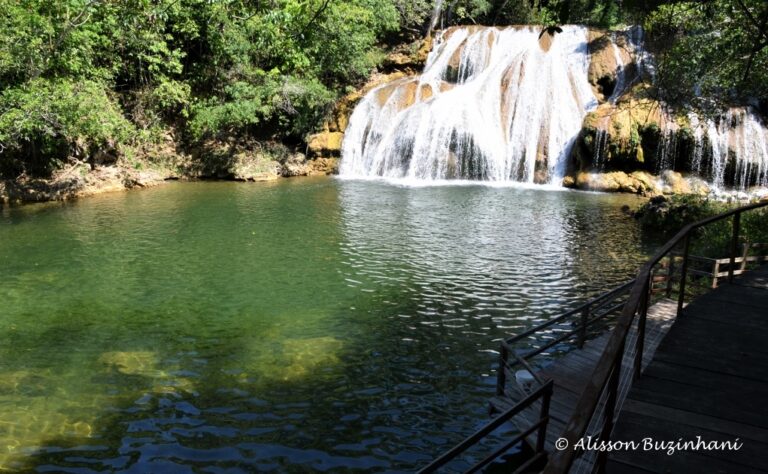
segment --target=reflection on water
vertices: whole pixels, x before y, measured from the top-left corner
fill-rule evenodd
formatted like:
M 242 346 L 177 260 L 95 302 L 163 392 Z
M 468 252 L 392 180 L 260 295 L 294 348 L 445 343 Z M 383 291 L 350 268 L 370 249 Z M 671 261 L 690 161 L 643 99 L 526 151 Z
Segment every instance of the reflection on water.
M 412 470 L 472 431 L 486 419 L 487 399 L 493 391 L 493 352 L 500 337 L 523 329 L 574 302 L 629 277 L 643 255 L 635 224 L 621 214 L 620 205 L 636 203 L 632 198 L 582 193 L 474 186 L 408 187 L 372 182 L 309 179 L 254 185 L 234 183 L 179 183 L 141 192 L 109 195 L 70 203 L 3 209 L 0 223 L 0 468 L 14 470 L 163 472 L 219 472 L 335 470 L 339 469 Z

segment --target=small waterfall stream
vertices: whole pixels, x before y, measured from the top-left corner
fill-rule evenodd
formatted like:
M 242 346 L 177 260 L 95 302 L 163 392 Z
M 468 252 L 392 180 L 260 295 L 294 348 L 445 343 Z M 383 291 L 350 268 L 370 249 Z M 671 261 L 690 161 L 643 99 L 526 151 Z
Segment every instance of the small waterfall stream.
M 431 179 L 474 179 L 495 181 L 544 182 L 557 183 L 563 174 L 565 161 L 586 114 L 598 105 L 587 78 L 589 62 L 586 27 L 564 26 L 563 32 L 551 37 L 536 27 L 511 28 L 465 27 L 448 29 L 438 38 L 421 76 L 403 79 L 371 90 L 355 109 L 345 135 L 340 172 L 343 176 Z
M 616 41 L 616 34 L 615 32 L 610 35 L 610 42 L 615 63 L 616 63 L 616 79 L 613 91 L 607 100 L 610 104 L 615 105 L 618 100 L 627 88 L 627 80 L 626 65 Z M 606 115 L 600 121 L 595 131 L 594 144 L 594 152 L 593 163 L 595 168 L 599 171 L 603 171 L 605 167 L 606 156 L 606 149 L 608 142 L 610 116 Z
M 752 185 L 761 186 L 768 186 L 768 131 L 766 125 L 750 107 L 744 108 L 732 108 L 717 117 L 701 119 L 694 111 L 688 114 L 693 135 L 694 149 L 691 165 L 691 171 L 707 179 L 717 188 L 721 188 L 727 184 L 743 190 Z

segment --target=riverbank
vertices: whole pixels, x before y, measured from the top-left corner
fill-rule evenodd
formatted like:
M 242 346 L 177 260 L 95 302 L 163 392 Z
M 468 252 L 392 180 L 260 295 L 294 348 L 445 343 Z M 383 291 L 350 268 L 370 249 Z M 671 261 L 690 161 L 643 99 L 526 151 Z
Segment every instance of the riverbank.
M 145 163 L 139 168 L 120 163 L 92 168 L 87 164 L 81 163 L 55 173 L 51 178 L 34 178 L 23 176 L 15 180 L 0 180 L 0 204 L 17 204 L 52 201 L 63 201 L 100 194 L 152 187 L 175 181 L 204 181 L 208 180 L 254 182 L 274 181 L 285 178 L 334 175 L 338 173 L 339 158 L 329 157 L 307 158 L 303 153 L 293 153 L 284 160 L 268 159 L 256 153 L 243 152 L 225 159 L 219 156 L 221 166 L 205 167 L 198 165 L 193 166 L 182 156 L 177 156 L 176 160 L 161 164 Z M 768 188 L 754 188 L 744 191 L 718 189 L 697 177 L 670 171 L 657 175 L 639 171 L 629 173 L 619 172 L 588 173 L 584 172 L 564 177 L 562 185 L 566 188 L 606 193 L 635 194 L 649 199 L 659 196 L 691 196 L 719 201 L 741 201 L 768 197 Z
M 303 153 L 293 152 L 281 157 L 259 150 L 233 150 L 220 146 L 217 153 L 212 152 L 211 159 L 203 161 L 191 159 L 183 154 L 166 156 L 161 160 L 146 160 L 131 162 L 118 162 L 110 165 L 92 166 L 86 163 L 78 163 L 55 172 L 48 178 L 23 176 L 13 179 L 0 180 L 0 204 L 17 204 L 52 201 L 63 201 L 105 193 L 123 191 L 157 186 L 169 181 L 224 180 L 258 182 L 275 180 L 287 177 L 332 175 L 338 171 L 338 157 L 318 157 L 310 160 Z

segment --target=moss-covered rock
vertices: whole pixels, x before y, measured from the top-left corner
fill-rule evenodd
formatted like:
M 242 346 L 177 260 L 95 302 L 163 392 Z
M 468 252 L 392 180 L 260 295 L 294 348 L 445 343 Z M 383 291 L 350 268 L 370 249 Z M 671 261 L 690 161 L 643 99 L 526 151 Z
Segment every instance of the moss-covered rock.
M 663 120 L 662 106 L 657 100 L 653 99 L 645 86 L 637 86 L 630 94 L 626 95 L 617 104 L 605 103 L 586 116 L 582 128 L 572 152 L 572 167 L 579 170 L 620 171 L 632 172 L 636 170 L 653 171 L 655 163 L 651 160 L 656 153 L 660 142 L 661 124 Z

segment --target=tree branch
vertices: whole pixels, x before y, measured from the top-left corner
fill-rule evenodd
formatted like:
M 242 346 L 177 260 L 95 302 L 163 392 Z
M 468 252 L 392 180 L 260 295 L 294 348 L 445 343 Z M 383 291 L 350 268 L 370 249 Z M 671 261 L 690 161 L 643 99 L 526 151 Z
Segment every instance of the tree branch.
M 306 25 L 302 29 L 298 34 L 293 37 L 297 38 L 303 38 L 304 34 L 307 32 L 310 27 L 320 16 L 328 6 L 331 0 L 324 0 L 324 2 L 320 8 L 316 11 L 314 15 Z
M 766 31 L 766 20 L 768 20 L 768 7 L 763 14 L 760 22 L 752 14 L 748 8 L 743 2 L 743 0 L 737 0 L 737 2 L 746 16 L 753 25 L 757 30 L 757 35 L 762 36 L 768 41 L 768 31 Z

